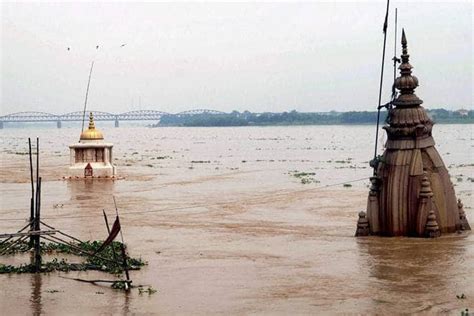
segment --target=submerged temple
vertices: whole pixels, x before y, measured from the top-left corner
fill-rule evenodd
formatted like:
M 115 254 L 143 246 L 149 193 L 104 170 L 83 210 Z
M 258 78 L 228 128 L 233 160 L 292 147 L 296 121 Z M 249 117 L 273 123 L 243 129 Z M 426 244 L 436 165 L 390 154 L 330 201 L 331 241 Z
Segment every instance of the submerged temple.
M 116 167 L 112 164 L 113 158 L 112 153 L 113 143 L 105 143 L 103 135 L 100 130 L 96 129 L 92 112 L 90 112 L 89 123 L 88 129 L 81 133 L 79 142 L 69 146 L 70 150 L 70 160 L 69 175 L 72 177 L 114 177 L 116 174 Z
M 424 102 L 415 95 L 414 90 L 418 85 L 418 79 L 412 75 L 412 67 L 409 62 L 405 32 L 402 32 L 402 49 L 400 75 L 395 82 L 395 86 L 401 94 L 391 103 L 394 107 L 389 109 L 387 123 L 384 127 L 388 138 L 383 155 L 374 161 L 375 175 L 371 179 L 371 186 L 368 199 L 367 214 L 360 212 L 356 236 L 368 235 L 430 237 L 436 237 L 443 233 L 450 233 L 459 230 L 470 230 L 461 201 L 457 201 L 447 168 L 435 147 L 435 143 L 432 134 L 433 121 L 429 118 L 425 110 L 421 105 Z

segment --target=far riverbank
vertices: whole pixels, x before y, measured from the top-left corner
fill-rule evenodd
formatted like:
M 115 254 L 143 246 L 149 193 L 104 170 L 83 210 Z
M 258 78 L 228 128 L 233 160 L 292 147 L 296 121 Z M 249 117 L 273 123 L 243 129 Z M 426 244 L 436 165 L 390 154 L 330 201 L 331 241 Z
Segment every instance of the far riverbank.
M 164 115 L 159 122 L 151 127 L 162 127 L 166 126 L 185 127 L 249 126 L 280 126 L 303 125 L 367 125 L 376 124 L 377 120 L 377 111 L 328 112 L 322 113 L 306 113 L 294 111 L 279 113 L 252 113 L 247 111 L 243 112 L 234 111 L 230 113 L 213 114 L 207 113 L 188 115 Z M 450 111 L 442 109 L 427 110 L 427 112 L 436 124 L 474 124 L 474 111 L 461 110 L 455 111 Z M 380 112 L 380 123 L 385 122 L 387 115 L 387 111 Z

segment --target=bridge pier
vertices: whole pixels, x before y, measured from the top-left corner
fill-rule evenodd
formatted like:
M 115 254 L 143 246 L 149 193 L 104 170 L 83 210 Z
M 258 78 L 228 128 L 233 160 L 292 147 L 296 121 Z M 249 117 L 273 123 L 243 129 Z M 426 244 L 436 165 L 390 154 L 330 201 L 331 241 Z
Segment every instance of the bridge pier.
M 115 126 L 116 128 L 119 127 L 119 120 L 117 119 L 115 119 Z
M 57 128 L 61 128 L 62 127 L 62 123 L 59 119 L 57 122 Z

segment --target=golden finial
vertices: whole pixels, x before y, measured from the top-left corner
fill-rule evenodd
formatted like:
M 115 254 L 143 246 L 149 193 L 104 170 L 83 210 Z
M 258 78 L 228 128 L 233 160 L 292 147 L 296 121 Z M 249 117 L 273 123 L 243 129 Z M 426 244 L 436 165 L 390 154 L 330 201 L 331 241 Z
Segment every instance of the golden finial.
M 82 132 L 80 136 L 80 140 L 103 140 L 103 135 L 101 131 L 95 128 L 95 124 L 92 111 L 91 113 L 90 111 L 89 120 L 89 124 L 88 129 Z
M 91 130 L 95 129 L 95 125 L 94 121 L 93 114 L 94 113 L 90 112 L 89 119 L 89 129 Z

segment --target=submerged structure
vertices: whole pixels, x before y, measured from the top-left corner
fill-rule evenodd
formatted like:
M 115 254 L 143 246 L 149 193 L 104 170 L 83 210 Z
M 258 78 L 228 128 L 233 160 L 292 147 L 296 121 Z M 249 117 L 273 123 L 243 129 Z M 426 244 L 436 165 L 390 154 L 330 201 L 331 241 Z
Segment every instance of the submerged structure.
M 92 112 L 90 112 L 88 129 L 81 133 L 79 142 L 69 146 L 70 150 L 70 160 L 69 175 L 72 177 L 95 177 L 99 178 L 116 177 L 116 168 L 112 163 L 113 156 L 112 154 L 113 144 L 104 142 L 104 138 L 102 133 L 100 130 L 96 129 Z
M 418 84 L 418 79 L 412 75 L 412 67 L 409 62 L 406 36 L 403 30 L 402 37 L 402 45 L 403 51 L 401 56 L 400 75 L 395 82 L 395 86 L 400 92 L 399 96 L 393 101 L 388 113 L 387 123 L 384 127 L 388 137 L 383 155 L 375 159 L 372 165 L 375 169 L 374 175 L 371 179 L 371 185 L 366 212 L 359 213 L 356 236 L 374 235 L 393 236 L 436 237 L 443 233 L 449 233 L 461 230 L 470 230 L 461 201 L 456 199 L 455 192 L 448 171 L 435 147 L 435 142 L 432 136 L 433 123 L 422 106 L 423 101 L 417 97 L 414 91 Z

